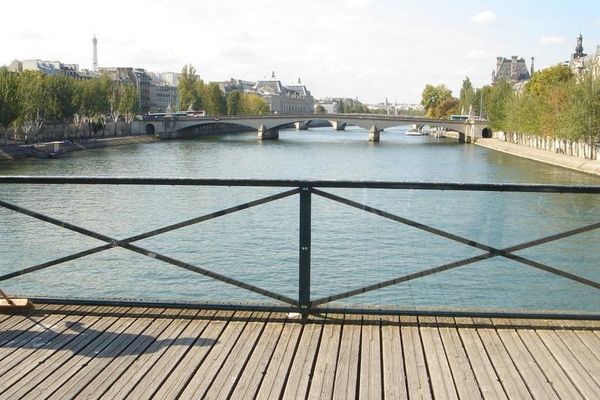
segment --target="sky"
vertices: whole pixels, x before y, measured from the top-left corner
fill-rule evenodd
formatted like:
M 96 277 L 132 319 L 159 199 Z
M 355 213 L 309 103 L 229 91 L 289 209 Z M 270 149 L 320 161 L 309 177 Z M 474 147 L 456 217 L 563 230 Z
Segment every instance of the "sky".
M 178 72 L 186 64 L 192 64 L 204 81 L 220 81 L 232 78 L 254 81 L 269 77 L 273 71 L 284 84 L 302 80 L 315 97 L 352 97 L 368 103 L 383 102 L 418 103 L 425 84 L 446 84 L 456 97 L 464 79 L 468 75 L 476 88 L 489 83 L 496 57 L 517 55 L 529 61 L 533 55 L 537 69 L 568 60 L 574 50 L 577 34 L 583 33 L 585 51 L 592 54 L 600 43 L 600 0 L 547 1 L 527 0 L 484 1 L 466 0 L 441 1 L 365 0 L 172 0 L 168 1 L 146 0 L 88 2 L 59 0 L 47 1 L 3 2 L 0 29 L 0 65 L 8 65 L 15 59 L 37 58 L 79 64 L 81 68 L 92 68 L 92 37 L 96 35 L 98 42 L 98 59 L 100 67 L 133 66 L 156 72 Z

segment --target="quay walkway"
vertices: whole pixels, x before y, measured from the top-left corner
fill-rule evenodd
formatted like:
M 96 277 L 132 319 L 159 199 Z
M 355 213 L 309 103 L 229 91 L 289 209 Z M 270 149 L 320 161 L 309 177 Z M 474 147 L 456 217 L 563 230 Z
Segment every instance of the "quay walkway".
M 455 318 L 358 315 L 311 315 L 306 325 L 293 314 L 243 311 L 215 311 L 199 309 L 130 307 L 105 305 L 37 304 L 34 310 L 8 315 L 0 314 L 0 399 L 65 399 L 148 399 L 252 398 L 269 399 L 329 398 L 442 399 L 596 399 L 600 396 L 600 321 L 567 321 L 563 320 Z

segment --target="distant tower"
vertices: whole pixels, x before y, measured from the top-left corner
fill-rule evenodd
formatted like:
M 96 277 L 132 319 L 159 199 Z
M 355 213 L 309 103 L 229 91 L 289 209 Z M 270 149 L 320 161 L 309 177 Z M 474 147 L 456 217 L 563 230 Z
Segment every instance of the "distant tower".
M 583 52 L 583 43 L 582 45 L 583 38 L 581 32 L 580 34 L 577 38 L 577 42 L 575 50 L 575 57 L 581 57 L 586 55 Z
M 296 83 L 301 84 L 301 79 L 299 76 L 298 81 L 298 82 Z
M 92 41 L 93 45 L 93 70 L 94 72 L 98 72 L 98 68 L 97 51 L 97 39 L 94 34 L 94 36 Z
M 534 57 L 531 57 L 531 58 L 530 75 L 533 76 L 534 72 Z
M 276 78 L 276 76 L 274 71 L 272 71 L 272 76 L 271 77 L 274 81 Z

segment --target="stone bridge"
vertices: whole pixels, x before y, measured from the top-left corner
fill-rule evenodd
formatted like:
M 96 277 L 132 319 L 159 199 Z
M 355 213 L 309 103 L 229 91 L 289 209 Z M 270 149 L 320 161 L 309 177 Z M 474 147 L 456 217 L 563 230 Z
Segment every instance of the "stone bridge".
M 133 122 L 132 129 L 132 134 L 156 134 L 165 139 L 175 139 L 183 136 L 182 131 L 209 124 L 231 124 L 256 129 L 259 140 L 274 139 L 279 138 L 279 129 L 293 124 L 298 129 L 306 129 L 309 122 L 314 121 L 328 121 L 335 130 L 344 130 L 347 125 L 357 126 L 368 130 L 368 137 L 369 141 L 379 142 L 382 130 L 392 127 L 411 124 L 423 126 L 440 127 L 450 131 L 458 132 L 459 140 L 463 142 L 471 142 L 483 136 L 488 130 L 486 121 L 477 121 L 473 119 L 462 121 L 421 117 L 397 116 L 390 116 L 374 114 L 302 114 L 298 115 L 231 116 L 218 117 L 164 116 L 146 116 Z

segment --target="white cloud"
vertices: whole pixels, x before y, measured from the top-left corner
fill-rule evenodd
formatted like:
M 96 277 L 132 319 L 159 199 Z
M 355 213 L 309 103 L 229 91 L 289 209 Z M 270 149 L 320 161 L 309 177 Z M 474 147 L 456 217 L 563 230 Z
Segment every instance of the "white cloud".
M 479 13 L 471 17 L 471 21 L 477 24 L 486 24 L 494 22 L 496 19 L 496 15 L 493 11 L 487 10 Z
M 562 36 L 545 36 L 540 39 L 540 43 L 544 44 L 545 45 L 554 45 L 561 44 L 565 42 L 565 38 Z
M 492 56 L 488 51 L 480 49 L 481 50 L 473 50 L 469 51 L 466 55 L 466 59 L 490 59 L 493 57 Z

